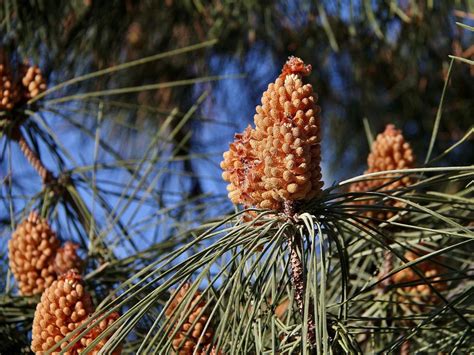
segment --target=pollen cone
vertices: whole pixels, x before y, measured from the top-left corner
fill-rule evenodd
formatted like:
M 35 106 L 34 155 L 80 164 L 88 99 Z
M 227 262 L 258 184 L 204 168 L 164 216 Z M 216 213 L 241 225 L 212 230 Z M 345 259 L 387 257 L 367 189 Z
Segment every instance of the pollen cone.
M 119 314 L 116 311 L 97 323 L 93 323 L 90 327 L 91 331 L 86 334 L 80 341 L 81 346 L 79 348 L 78 354 L 84 351 L 101 333 L 105 331 L 119 318 Z M 104 346 L 108 340 L 109 340 L 110 336 L 106 336 L 98 342 L 88 354 L 97 355 Z M 119 346 L 110 353 L 113 355 L 120 355 L 123 347 Z
M 9 254 L 9 265 L 18 284 L 21 295 L 30 295 L 42 293 L 56 279 L 56 274 L 53 264 L 55 256 L 60 244 L 59 240 L 45 219 L 39 217 L 36 212 L 31 212 L 28 218 L 19 224 L 13 234 L 11 239 L 8 244 Z
M 7 69 L 7 68 L 4 64 L 0 64 L 0 111 L 9 111 L 13 109 L 15 104 L 19 101 L 20 97 L 18 87 L 13 78 L 11 74 Z
M 73 271 L 62 276 L 51 285 L 42 295 L 41 300 L 36 309 L 33 323 L 32 340 L 32 350 L 39 355 L 45 352 L 59 342 L 71 332 L 81 325 L 93 311 L 92 300 L 89 294 L 85 291 L 83 283 L 80 276 Z M 57 350 L 57 354 L 62 349 L 68 345 L 68 342 L 64 342 Z M 76 344 L 74 349 L 70 354 L 77 353 L 77 348 L 79 344 Z
M 442 301 L 432 288 L 411 268 L 405 268 L 392 276 L 393 284 L 408 284 L 397 288 L 398 299 L 400 304 L 404 311 L 410 314 L 421 314 L 427 312 L 434 306 L 438 305 Z M 423 274 L 423 275 L 433 288 L 440 292 L 446 290 L 448 285 L 446 281 L 442 279 L 442 275 L 446 272 L 445 268 L 438 263 L 430 260 L 427 260 L 415 265 Z M 404 256 L 409 262 L 416 260 L 422 253 L 420 252 L 416 253 L 409 251 Z M 437 260 L 440 261 L 439 257 Z
M 23 90 L 23 95 L 26 100 L 32 99 L 37 96 L 41 93 L 45 91 L 47 87 L 46 82 L 43 76 L 39 67 L 37 66 L 32 66 L 24 65 L 23 70 L 22 82 Z
M 213 329 L 209 326 L 204 330 L 209 318 L 208 315 L 204 309 L 206 304 L 205 300 L 201 298 L 201 292 L 196 292 L 193 296 L 191 301 L 187 297 L 190 288 L 190 284 L 184 284 L 174 295 L 171 302 L 165 312 L 166 317 L 171 320 L 173 332 L 178 324 L 185 318 L 185 320 L 174 336 L 172 343 L 175 354 L 184 355 L 191 355 L 197 350 L 196 354 L 206 354 L 211 344 L 214 333 Z M 181 302 L 190 302 L 188 307 L 178 310 Z M 210 349 L 216 354 L 215 349 Z M 180 315 L 175 313 L 180 311 Z
M 383 133 L 378 134 L 376 139 L 373 143 L 367 160 L 368 168 L 363 174 L 367 174 L 389 170 L 409 169 L 414 167 L 415 161 L 414 155 L 409 143 L 404 140 L 401 130 L 395 128 L 394 124 L 388 124 Z M 400 179 L 396 179 L 388 174 L 382 177 L 364 181 L 360 181 L 351 185 L 350 192 L 365 192 L 376 189 L 381 192 L 399 189 L 408 186 L 413 183 L 412 179 L 407 176 Z M 395 213 L 391 211 L 367 211 L 367 217 L 374 217 L 380 220 L 385 220 L 391 218 Z M 386 206 L 402 207 L 402 203 L 391 200 L 386 202 Z M 358 202 L 361 204 L 374 204 L 374 200 L 367 200 Z
M 254 155 L 254 152 L 250 144 L 252 129 L 249 125 L 242 134 L 236 134 L 234 142 L 230 144 L 229 150 L 224 153 L 224 159 L 221 164 L 223 171 L 222 178 L 230 183 L 227 188 L 229 193 L 229 197 L 234 204 L 242 204 L 246 206 L 254 206 L 262 199 L 261 192 L 263 188 L 261 178 L 263 175 L 263 165 L 259 159 Z
M 51 286 L 45 290 L 37 307 L 34 315 L 31 350 L 37 354 L 44 354 L 85 322 L 87 322 L 89 317 L 93 312 L 93 306 L 91 296 L 85 289 L 81 276 L 74 271 L 71 271 L 59 277 L 59 279 L 53 282 Z M 97 324 L 93 323 L 89 326 L 90 330 L 67 351 L 66 354 L 79 354 L 109 326 L 112 322 L 118 318 L 118 314 L 114 313 Z M 96 355 L 109 338 L 106 337 L 97 344 L 90 353 Z M 73 336 L 70 340 L 63 343 L 56 349 L 51 354 L 57 354 L 68 345 L 74 342 L 75 338 Z M 116 349 L 112 354 L 120 354 L 120 349 Z
M 55 272 L 59 275 L 63 274 L 70 270 L 76 270 L 80 273 L 83 267 L 83 261 L 76 252 L 79 246 L 75 243 L 68 241 L 62 247 L 58 249 L 54 261 L 54 266 Z
M 282 73 L 274 83 L 270 83 L 261 100 L 261 105 L 257 106 L 254 118 L 255 128 L 248 127 L 243 134 L 237 134 L 234 142 L 230 144 L 229 151 L 224 153 L 224 159 L 220 166 L 224 169 L 223 178 L 230 183 L 228 187 L 229 197 L 233 203 L 282 211 L 286 202 L 312 199 L 321 192 L 322 185 L 320 164 L 321 160 L 320 135 L 320 108 L 316 105 L 317 97 L 313 92 L 312 85 L 303 83 L 303 77 L 311 72 L 311 67 L 298 58 L 291 56 L 282 69 Z

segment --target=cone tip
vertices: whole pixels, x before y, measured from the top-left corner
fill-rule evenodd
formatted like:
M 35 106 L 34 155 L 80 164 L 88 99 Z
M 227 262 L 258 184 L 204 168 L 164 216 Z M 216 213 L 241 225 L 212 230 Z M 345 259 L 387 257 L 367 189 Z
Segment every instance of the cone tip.
M 284 77 L 289 74 L 298 74 L 304 76 L 306 76 L 310 74 L 312 70 L 312 66 L 310 64 L 306 65 L 302 59 L 298 57 L 292 56 L 290 56 L 284 65 L 280 77 Z

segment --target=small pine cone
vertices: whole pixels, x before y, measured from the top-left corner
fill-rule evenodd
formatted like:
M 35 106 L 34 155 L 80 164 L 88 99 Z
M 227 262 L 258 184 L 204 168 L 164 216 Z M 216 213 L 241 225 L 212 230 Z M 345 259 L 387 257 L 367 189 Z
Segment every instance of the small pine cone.
M 20 94 L 18 88 L 18 86 L 13 79 L 12 75 L 11 75 L 4 64 L 0 64 L 0 111 L 5 111 L 3 110 L 9 111 L 13 109 L 15 105 L 20 99 Z
M 59 277 L 42 295 L 41 300 L 36 309 L 33 322 L 32 341 L 31 350 L 37 354 L 43 354 L 83 324 L 89 321 L 89 317 L 93 312 L 93 305 L 91 295 L 84 289 L 84 283 L 80 275 L 74 271 L 70 271 Z M 66 354 L 76 355 L 83 352 L 85 348 L 89 345 L 119 317 L 118 313 L 113 313 L 99 322 L 92 322 L 88 328 L 90 329 L 81 339 L 76 341 L 74 337 L 63 343 L 51 354 L 59 354 L 60 350 L 72 343 L 75 342 Z M 105 337 L 91 350 L 90 354 L 97 354 L 110 337 Z M 111 354 L 116 355 L 121 354 L 121 349 L 117 348 Z
M 59 275 L 63 274 L 70 270 L 76 270 L 80 273 L 83 267 L 83 261 L 76 252 L 79 246 L 75 243 L 68 241 L 62 247 L 58 249 L 54 261 L 54 266 L 55 272 Z
M 47 86 L 45 79 L 42 74 L 40 69 L 37 65 L 33 66 L 24 65 L 23 70 L 24 73 L 21 81 L 24 88 L 23 93 L 25 100 L 31 99 L 37 96 L 46 90 Z
M 56 276 L 53 264 L 54 258 L 60 244 L 58 238 L 45 219 L 40 218 L 36 212 L 31 212 L 28 218 L 21 223 L 14 232 L 8 245 L 9 251 L 9 265 L 18 283 L 21 295 L 30 295 L 42 293 L 55 280 Z
M 311 66 L 306 66 L 300 58 L 290 57 L 276 81 L 270 84 L 262 97 L 262 105 L 257 106 L 254 120 L 256 128 L 248 127 L 243 135 L 237 135 L 228 152 L 224 153 L 224 160 L 220 166 L 224 169 L 223 178 L 229 182 L 229 198 L 235 203 L 283 211 L 286 201 L 309 200 L 320 194 L 322 186 L 320 164 L 321 159 L 320 136 L 320 108 L 316 104 L 316 98 L 310 84 L 303 84 L 302 76 L 311 73 Z
M 408 169 L 414 167 L 414 155 L 409 143 L 404 140 L 401 130 L 395 128 L 394 124 L 388 124 L 384 132 L 379 134 L 372 145 L 372 150 L 368 157 L 368 173 L 390 170 L 401 169 Z M 402 179 L 391 184 L 389 188 L 395 188 L 401 186 L 406 186 L 410 182 Z M 379 181 L 375 180 L 368 183 L 375 187 L 381 184 Z
M 108 328 L 119 318 L 119 314 L 116 312 L 114 312 L 98 323 L 100 324 L 92 323 L 91 327 L 91 331 L 87 333 L 84 337 L 80 339 L 80 346 L 78 349 L 78 353 L 82 353 L 98 336 Z M 107 336 L 99 341 L 97 344 L 88 354 L 97 355 L 104 346 L 111 336 Z M 121 354 L 122 349 L 120 345 L 111 352 L 112 355 L 117 355 Z
M 189 302 L 189 298 L 185 298 L 189 292 L 190 284 L 186 283 L 174 295 L 172 300 L 165 312 L 166 318 L 171 319 L 173 331 L 177 323 L 181 323 L 182 317 L 187 317 L 179 330 L 175 334 L 172 343 L 173 348 L 176 354 L 183 355 L 192 355 L 196 349 L 198 354 L 205 354 L 212 341 L 214 331 L 208 326 L 203 335 L 203 330 L 209 320 L 207 313 L 202 309 L 206 306 L 206 302 L 201 297 L 201 292 L 196 292 L 186 309 L 182 309 L 179 315 L 175 314 L 182 302 Z
M 368 168 L 363 174 L 379 172 L 389 170 L 409 169 L 414 167 L 415 161 L 414 155 L 409 143 L 404 140 L 401 130 L 395 128 L 394 124 L 389 124 L 383 133 L 378 134 L 377 139 L 372 143 L 371 152 L 367 158 Z M 376 178 L 365 181 L 360 181 L 351 185 L 350 192 L 365 192 L 377 189 L 382 192 L 398 189 L 409 186 L 413 183 L 413 179 L 407 176 L 389 183 L 392 179 L 388 174 L 381 178 Z M 369 217 L 376 218 L 380 220 L 386 220 L 394 216 L 394 212 L 390 211 L 369 211 L 365 214 Z M 399 207 L 403 207 L 402 203 L 392 200 L 385 203 L 388 206 Z M 359 204 L 374 204 L 373 200 L 359 201 Z M 380 187 L 385 184 L 386 186 Z
M 403 309 L 410 314 L 423 314 L 426 310 L 424 305 L 433 306 L 439 304 L 441 300 L 434 292 L 418 275 L 412 268 L 405 268 L 392 276 L 393 284 L 408 283 L 413 283 L 413 285 L 409 285 L 397 288 L 398 298 Z M 424 276 L 431 284 L 433 288 L 440 292 L 446 290 L 448 286 L 447 282 L 442 279 L 442 274 L 447 271 L 440 265 L 430 260 L 426 260 L 416 265 L 419 270 L 423 272 Z M 422 253 L 420 252 L 416 253 L 409 251 L 403 256 L 410 262 L 416 260 Z
M 92 301 L 91 297 L 85 289 L 80 275 L 74 272 L 69 272 L 53 282 L 51 286 L 45 290 L 37 307 L 34 316 L 32 336 L 32 351 L 38 354 L 42 354 L 51 348 L 84 322 L 93 311 Z M 81 345 L 78 341 L 70 351 L 70 354 L 75 354 Z M 59 354 L 59 351 L 67 346 L 69 342 L 65 342 L 52 354 Z

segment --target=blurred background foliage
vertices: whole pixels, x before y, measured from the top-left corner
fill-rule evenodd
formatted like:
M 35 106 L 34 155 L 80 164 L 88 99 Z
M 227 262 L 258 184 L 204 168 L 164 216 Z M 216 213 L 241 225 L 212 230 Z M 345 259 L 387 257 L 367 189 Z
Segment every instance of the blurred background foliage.
M 22 55 L 39 60 L 52 80 L 56 81 L 82 73 L 211 39 L 218 39 L 218 43 L 204 53 L 198 52 L 143 66 L 127 73 L 90 82 L 96 91 L 119 80 L 120 87 L 190 78 L 197 75 L 220 74 L 233 70 L 247 76 L 237 82 L 206 84 L 213 90 L 208 102 L 201 110 L 202 115 L 243 128 L 251 121 L 261 92 L 275 75 L 288 55 L 297 55 L 313 65 L 312 82 L 321 99 L 326 135 L 324 153 L 327 183 L 353 172 L 362 172 L 368 147 L 364 140 L 362 119 L 366 117 L 376 133 L 393 121 L 404 130 L 407 140 L 413 142 L 416 152 L 425 152 L 449 64 L 448 54 L 469 58 L 473 57 L 472 32 L 454 25 L 457 20 L 472 25 L 472 2 L 466 1 L 322 1 L 198 1 L 70 1 L 66 2 L 5 0 L 2 9 L 3 42 L 19 48 Z M 457 84 L 449 86 L 444 114 L 449 118 L 442 121 L 437 149 L 442 151 L 459 139 L 472 123 L 474 73 L 468 65 L 456 65 L 451 78 Z M 177 106 L 184 111 L 196 98 L 196 88 L 188 87 L 145 91 L 126 98 L 129 102 L 149 105 L 164 110 Z M 222 151 L 235 129 L 211 140 L 202 130 L 210 128 L 196 122 L 189 125 L 198 130 L 189 143 L 191 150 Z M 473 161 L 474 148 L 471 144 L 449 156 L 447 163 L 455 165 L 464 160 Z M 138 114 L 126 118 L 133 125 L 141 125 L 143 119 L 159 125 L 161 116 Z M 200 169 L 189 162 L 187 169 Z M 203 187 L 196 182 L 195 190 L 199 192 Z

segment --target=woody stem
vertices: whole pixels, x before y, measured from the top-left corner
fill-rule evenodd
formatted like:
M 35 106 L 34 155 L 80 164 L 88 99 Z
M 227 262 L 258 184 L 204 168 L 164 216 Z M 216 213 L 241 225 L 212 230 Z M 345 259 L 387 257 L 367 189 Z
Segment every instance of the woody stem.
M 410 354 L 410 350 L 411 346 L 410 341 L 407 340 L 403 342 L 400 349 L 400 354 L 403 355 L 408 355 Z
M 380 280 L 381 279 L 385 277 L 385 276 L 389 274 L 393 267 L 393 254 L 389 251 L 385 251 L 384 254 L 384 262 L 378 276 Z M 385 290 L 388 287 L 392 284 L 392 280 L 391 278 L 387 278 L 382 281 L 380 286 Z
M 300 237 L 294 233 L 288 236 L 288 246 L 290 250 L 291 279 L 295 294 L 295 300 L 302 317 L 304 316 L 304 302 L 305 286 L 306 282 L 304 273 L 304 269 L 301 260 L 301 246 L 300 248 L 301 241 Z M 312 346 L 315 344 L 315 323 L 312 312 L 308 312 L 308 339 Z
M 16 140 L 19 145 L 20 149 L 27 160 L 34 169 L 35 169 L 42 180 L 43 184 L 50 182 L 53 178 L 53 174 L 45 167 L 40 159 L 37 155 L 31 148 L 21 132 L 18 128 L 16 128 L 13 135 L 13 139 Z

